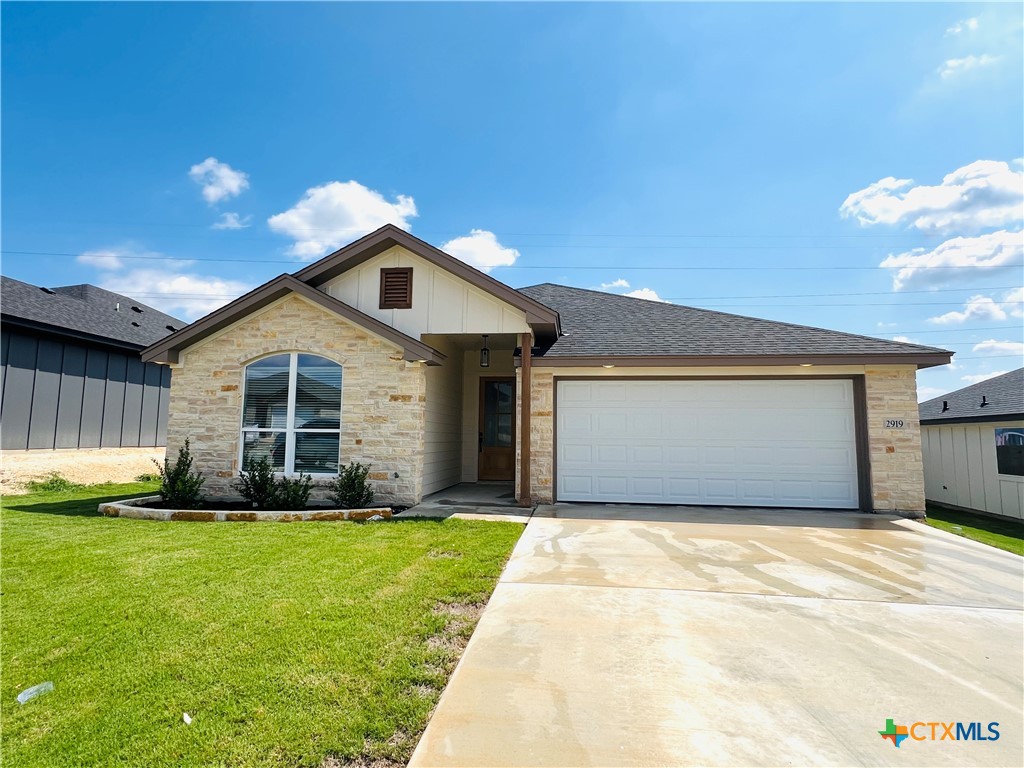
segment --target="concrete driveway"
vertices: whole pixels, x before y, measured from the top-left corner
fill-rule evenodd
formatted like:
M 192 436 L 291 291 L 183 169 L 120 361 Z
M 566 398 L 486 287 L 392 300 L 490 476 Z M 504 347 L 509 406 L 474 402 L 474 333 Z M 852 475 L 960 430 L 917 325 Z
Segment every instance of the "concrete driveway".
M 411 766 L 504 766 L 1023 765 L 1022 696 L 1024 559 L 907 520 L 855 513 L 560 505 L 540 508 L 529 523 L 411 761 Z M 899 748 L 879 735 L 889 718 L 899 725 L 935 722 L 998 723 L 998 741 L 904 740 Z M 929 725 L 913 732 L 928 737 Z

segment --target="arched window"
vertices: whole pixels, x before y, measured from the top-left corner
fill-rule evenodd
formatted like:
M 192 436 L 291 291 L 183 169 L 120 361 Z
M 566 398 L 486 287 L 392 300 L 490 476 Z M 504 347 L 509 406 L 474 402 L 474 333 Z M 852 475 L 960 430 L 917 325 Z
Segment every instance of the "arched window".
M 246 366 L 243 399 L 241 466 L 245 467 L 249 461 L 266 456 L 276 471 L 289 475 L 300 473 L 315 474 L 334 474 L 338 473 L 341 402 L 342 366 L 321 356 L 293 352 L 263 358 Z

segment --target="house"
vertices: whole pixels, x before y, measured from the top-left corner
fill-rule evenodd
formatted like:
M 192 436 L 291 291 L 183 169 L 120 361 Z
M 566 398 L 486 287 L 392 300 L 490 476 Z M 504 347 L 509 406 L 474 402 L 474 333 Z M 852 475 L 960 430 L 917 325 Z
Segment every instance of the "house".
M 916 369 L 949 363 L 950 351 L 548 284 L 515 290 L 394 226 L 386 226 L 290 275 L 282 275 L 146 349 L 142 359 L 174 368 L 168 430 L 169 451 L 189 437 L 198 468 L 206 470 L 208 490 L 225 493 L 249 457 L 269 456 L 281 473 L 304 471 L 328 478 L 340 462 L 369 462 L 380 498 L 411 505 L 430 493 L 466 481 L 506 481 L 522 504 L 559 501 L 739 505 L 923 511 L 924 495 L 916 399 Z
M 924 402 L 920 406 L 926 499 L 930 502 L 952 508 L 1024 519 L 1024 368 L 1015 370 Z
M 150 344 L 187 324 L 128 297 L 87 284 L 47 288 L 4 277 L 0 279 L 0 334 L 2 350 L 0 389 L 0 435 L 6 474 L 13 466 L 32 466 L 32 474 L 63 470 L 87 457 L 92 461 L 105 451 L 113 461 L 130 464 L 133 453 L 146 457 L 141 471 L 153 471 L 148 457 L 164 445 L 171 374 L 169 367 L 142 362 L 138 353 Z

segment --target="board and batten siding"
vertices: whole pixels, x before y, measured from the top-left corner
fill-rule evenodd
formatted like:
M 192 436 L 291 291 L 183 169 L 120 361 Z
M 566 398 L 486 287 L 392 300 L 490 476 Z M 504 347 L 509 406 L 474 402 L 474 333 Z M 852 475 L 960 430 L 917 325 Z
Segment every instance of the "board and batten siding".
M 462 471 L 462 418 L 463 378 L 462 354 L 458 348 L 442 339 L 431 339 L 430 344 L 449 357 L 441 366 L 430 366 L 425 369 L 425 421 L 423 487 L 424 495 L 447 488 L 460 482 Z
M 0 391 L 1 448 L 5 450 L 43 450 L 112 447 L 158 447 L 165 444 L 171 370 L 165 366 L 142 363 L 137 353 L 108 350 L 48 337 L 4 329 L 0 335 Z
M 1024 428 L 1024 421 L 997 422 L 938 425 L 922 425 L 922 445 L 925 481 L 925 491 L 927 500 L 946 505 L 1019 519 L 1024 518 L 1024 477 L 998 474 L 994 430 L 998 428 Z
M 321 287 L 326 293 L 418 340 L 422 334 L 492 334 L 529 332 L 530 328 L 524 313 L 479 288 L 401 247 L 397 246 L 336 277 Z M 380 309 L 380 269 L 406 267 L 413 269 L 412 307 L 408 309 Z

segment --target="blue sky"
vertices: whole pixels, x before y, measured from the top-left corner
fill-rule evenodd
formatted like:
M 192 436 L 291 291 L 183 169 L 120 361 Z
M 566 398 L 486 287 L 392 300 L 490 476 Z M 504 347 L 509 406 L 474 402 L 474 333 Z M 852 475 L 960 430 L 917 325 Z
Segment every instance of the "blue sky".
M 962 4 L 764 5 L 326 4 L 3 4 L 2 9 L 2 272 L 41 285 L 96 282 L 188 319 L 391 220 L 516 287 L 549 281 L 648 296 L 733 312 L 944 346 L 961 358 L 950 368 L 921 372 L 921 393 L 932 396 L 1021 365 L 1024 116 L 1021 6 Z

